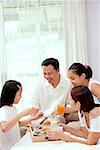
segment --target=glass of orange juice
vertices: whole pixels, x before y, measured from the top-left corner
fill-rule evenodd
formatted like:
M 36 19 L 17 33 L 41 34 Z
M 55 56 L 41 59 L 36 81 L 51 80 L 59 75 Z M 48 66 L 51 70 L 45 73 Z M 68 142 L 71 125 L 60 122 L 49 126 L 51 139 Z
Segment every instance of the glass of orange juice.
M 57 107 L 57 114 L 59 115 L 63 115 L 64 113 L 64 105 L 63 104 L 59 104 Z

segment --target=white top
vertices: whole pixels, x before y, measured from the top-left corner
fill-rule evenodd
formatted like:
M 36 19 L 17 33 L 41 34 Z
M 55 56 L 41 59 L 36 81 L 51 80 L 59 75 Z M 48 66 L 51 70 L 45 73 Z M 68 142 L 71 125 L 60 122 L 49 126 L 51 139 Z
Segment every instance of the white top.
M 0 140 L 5 150 L 9 150 L 13 144 L 14 145 L 20 138 L 20 134 L 19 123 L 15 123 L 17 124 L 11 129 L 7 132 L 5 132 L 5 133 L 1 131 L 0 134 Z M 17 115 L 17 112 L 15 107 L 5 106 L 4 106 L 0 108 L 0 121 L 7 121 L 13 118 Z
M 98 117 L 92 118 L 90 120 L 90 131 L 93 132 L 100 132 L 100 115 L 96 116 Z
M 87 127 L 86 120 L 84 115 L 84 113 L 82 117 L 79 111 L 78 113 L 80 122 L 81 126 L 81 127 L 85 127 L 88 131 L 95 132 L 100 132 L 100 115 L 97 116 L 93 118 L 91 115 L 91 112 L 90 115 L 90 128 Z
M 92 117 L 91 112 L 90 115 L 90 128 L 87 127 L 86 120 L 84 114 L 82 117 L 81 114 L 82 113 L 78 112 L 79 119 L 80 121 L 80 125 L 81 127 L 85 127 L 88 131 L 89 132 L 100 132 L 100 115 L 96 116 L 97 117 Z M 100 142 L 100 138 L 99 138 L 97 143 L 99 144 Z
M 6 150 L 2 147 L 4 146 L 0 144 L 0 150 Z
M 61 79 L 59 83 L 55 89 L 47 80 L 43 79 L 37 86 L 37 87 L 33 93 L 31 104 L 32 106 L 37 108 L 44 112 L 45 110 L 46 114 L 48 112 L 50 114 L 54 111 L 56 106 L 59 104 L 65 104 L 67 99 L 68 93 L 70 86 L 70 81 L 61 76 Z
M 4 150 L 3 144 L 1 140 L 2 136 L 1 135 L 2 131 L 0 127 L 0 150 Z
M 91 92 L 92 85 L 95 83 L 100 84 L 100 82 L 97 81 L 93 79 L 90 79 L 88 87 L 90 90 Z M 97 99 L 98 98 L 93 95 L 94 101 L 96 104 L 100 104 L 99 100 Z

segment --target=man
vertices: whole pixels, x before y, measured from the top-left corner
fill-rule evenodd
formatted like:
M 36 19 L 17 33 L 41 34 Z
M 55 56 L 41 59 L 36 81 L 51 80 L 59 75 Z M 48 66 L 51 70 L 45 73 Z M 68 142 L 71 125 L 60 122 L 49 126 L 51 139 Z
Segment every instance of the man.
M 55 110 L 58 104 L 64 104 L 64 105 L 68 103 L 67 100 L 68 92 L 70 88 L 70 84 L 69 80 L 65 79 L 60 73 L 59 64 L 58 60 L 54 58 L 48 58 L 43 61 L 41 65 L 43 69 L 44 79 L 40 82 L 39 83 L 33 94 L 33 99 L 31 103 L 32 105 L 37 111 L 40 110 L 47 116 L 53 113 Z

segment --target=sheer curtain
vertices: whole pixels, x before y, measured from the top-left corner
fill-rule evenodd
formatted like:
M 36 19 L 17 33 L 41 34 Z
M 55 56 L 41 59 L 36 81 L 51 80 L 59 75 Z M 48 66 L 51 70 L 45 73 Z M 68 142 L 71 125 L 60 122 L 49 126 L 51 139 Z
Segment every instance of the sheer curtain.
M 58 59 L 60 63 L 61 71 L 64 72 L 65 70 L 65 55 L 64 42 L 64 38 L 62 30 L 63 25 L 62 18 L 62 5 L 61 0 L 11 0 L 13 1 L 7 0 L 8 1 L 4 0 L 5 1 L 0 2 L 1 7 L 0 12 L 1 17 L 0 20 L 0 38 L 2 41 L 0 40 L 0 65 L 0 69 L 2 69 L 0 77 L 1 77 L 1 82 L 5 82 L 6 80 L 13 79 L 17 80 L 21 82 L 23 86 L 23 97 L 24 101 L 21 101 L 21 106 L 27 105 L 28 94 L 29 95 L 30 95 L 30 91 L 34 92 L 33 91 L 36 82 L 42 77 L 41 68 L 41 63 L 45 58 L 50 57 L 54 57 Z M 5 71 L 7 75 L 5 79 Z
M 64 68 L 65 63 L 64 59 L 65 61 L 64 54 L 65 56 L 64 47 L 64 39 L 62 35 L 61 34 L 62 22 L 60 22 L 62 16 L 61 11 L 61 4 L 60 0 L 39 0 L 33 0 L 27 1 L 24 0 L 20 1 L 16 1 L 9 3 L 10 7 L 11 8 L 5 9 L 4 7 L 5 11 L 5 16 L 8 11 L 9 15 L 9 20 L 5 20 L 6 40 L 7 38 L 6 47 L 7 54 L 8 68 L 8 78 L 11 77 L 20 79 L 20 80 L 25 83 L 27 81 L 27 77 L 32 83 L 33 81 L 33 76 L 35 77 L 34 78 L 41 77 L 40 73 L 41 64 L 42 60 L 48 57 L 54 57 L 58 58 L 62 67 L 60 68 Z M 26 66 L 27 70 L 23 67 L 24 66 Z
M 86 36 L 86 32 L 85 15 L 85 1 L 83 0 L 64 0 L 63 3 L 63 18 L 64 26 L 65 42 L 66 59 L 66 63 L 67 67 L 71 65 L 74 62 L 78 62 L 87 63 L 87 51 Z
M 0 92 L 2 87 L 2 86 L 4 83 L 6 79 L 6 50 L 5 39 L 4 24 L 4 19 L 3 21 L 4 18 L 3 17 L 2 4 L 0 4 Z
M 84 0 L 72 1 L 74 0 L 15 0 L 5 0 L 0 3 L 0 80 L 1 86 L 6 80 L 13 79 L 17 80 L 21 82 L 23 86 L 23 101 L 20 102 L 20 108 L 27 106 L 27 102 L 29 101 L 28 97 L 33 91 L 36 82 L 42 77 L 41 68 L 41 63 L 45 58 L 50 57 L 54 57 L 58 59 L 60 63 L 61 72 L 65 75 L 66 74 L 66 70 L 72 62 L 78 61 L 85 62 L 87 61 L 86 52 L 86 47 L 85 24 L 85 14 L 84 10 L 85 4 Z

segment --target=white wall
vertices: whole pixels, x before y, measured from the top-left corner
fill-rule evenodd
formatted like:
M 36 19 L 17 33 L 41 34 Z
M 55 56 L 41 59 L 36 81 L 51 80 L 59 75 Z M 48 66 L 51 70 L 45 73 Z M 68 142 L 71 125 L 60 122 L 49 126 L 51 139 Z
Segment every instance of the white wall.
M 100 0 L 86 0 L 86 19 L 87 35 L 87 41 L 88 57 L 88 63 L 92 68 L 94 74 L 93 76 L 94 78 L 99 80 L 100 82 Z

